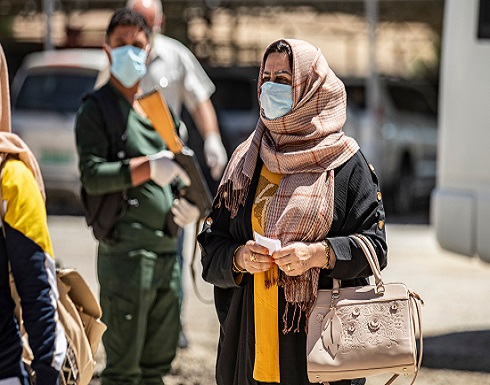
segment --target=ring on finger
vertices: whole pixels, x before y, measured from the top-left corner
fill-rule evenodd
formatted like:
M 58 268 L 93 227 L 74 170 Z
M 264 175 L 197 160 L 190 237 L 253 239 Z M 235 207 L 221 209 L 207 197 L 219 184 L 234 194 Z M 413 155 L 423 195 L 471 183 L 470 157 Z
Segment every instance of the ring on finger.
M 291 264 L 288 264 L 287 267 L 287 271 L 290 272 L 291 270 Z
M 252 262 L 256 262 L 256 257 L 254 252 L 251 253 L 250 261 Z

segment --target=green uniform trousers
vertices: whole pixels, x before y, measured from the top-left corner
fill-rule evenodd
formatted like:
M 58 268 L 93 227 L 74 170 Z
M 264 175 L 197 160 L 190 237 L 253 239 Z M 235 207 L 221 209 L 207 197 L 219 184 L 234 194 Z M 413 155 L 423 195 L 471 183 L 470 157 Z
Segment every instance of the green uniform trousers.
M 158 256 L 154 253 L 143 250 L 124 255 L 104 255 L 99 250 L 98 263 L 98 276 L 100 287 L 100 301 L 103 313 L 102 319 L 108 327 L 102 339 L 106 354 L 106 366 L 102 374 L 102 385 L 163 385 L 162 377 L 170 371 L 172 361 L 176 354 L 180 325 L 179 316 L 180 270 L 176 254 Z

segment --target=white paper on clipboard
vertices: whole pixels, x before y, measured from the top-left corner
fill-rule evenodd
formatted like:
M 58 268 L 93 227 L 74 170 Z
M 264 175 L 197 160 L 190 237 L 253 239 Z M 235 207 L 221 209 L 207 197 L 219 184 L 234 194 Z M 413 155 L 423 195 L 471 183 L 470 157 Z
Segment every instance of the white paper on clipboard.
M 254 238 L 256 242 L 260 245 L 265 247 L 268 248 L 270 254 L 274 253 L 273 252 L 281 249 L 281 241 L 278 239 L 274 239 L 263 236 L 254 231 Z

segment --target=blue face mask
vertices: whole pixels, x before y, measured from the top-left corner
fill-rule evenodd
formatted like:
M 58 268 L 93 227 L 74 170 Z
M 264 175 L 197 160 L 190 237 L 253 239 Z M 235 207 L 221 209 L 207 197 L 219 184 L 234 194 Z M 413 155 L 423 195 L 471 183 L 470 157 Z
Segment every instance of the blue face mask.
M 111 57 L 112 61 L 111 68 L 111 72 L 125 87 L 129 88 L 135 85 L 137 81 L 141 79 L 145 75 L 147 70 L 146 66 L 147 52 L 139 48 L 129 45 L 118 47 L 111 50 Z
M 267 119 L 275 119 L 283 116 L 290 112 L 293 104 L 292 86 L 278 83 L 270 82 L 270 81 L 264 83 L 261 87 L 260 102 L 261 108 L 262 108 Z

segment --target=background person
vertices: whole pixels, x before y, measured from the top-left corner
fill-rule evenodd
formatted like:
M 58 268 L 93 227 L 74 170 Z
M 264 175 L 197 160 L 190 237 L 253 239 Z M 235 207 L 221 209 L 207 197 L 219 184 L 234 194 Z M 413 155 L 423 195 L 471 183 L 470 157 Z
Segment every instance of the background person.
M 182 227 L 198 219 L 199 210 L 184 199 L 174 200 L 170 184 L 177 177 L 187 186 L 191 182 L 184 170 L 174 162 L 162 139 L 145 116 L 135 97 L 140 80 L 146 71 L 146 65 L 151 48 L 149 39 L 150 31 L 143 17 L 135 11 L 125 8 L 114 12 L 107 28 L 105 50 L 109 59 L 111 71 L 110 81 L 103 87 L 109 87 L 126 123 L 124 150 L 117 161 L 107 161 L 110 143 L 106 133 L 103 112 L 94 98 L 87 98 L 80 108 L 76 122 L 76 137 L 82 185 L 89 194 L 100 194 L 126 190 L 129 199 L 134 203 L 125 210 L 115 226 L 117 238 L 99 242 L 97 267 L 101 305 L 107 329 L 102 339 L 106 354 L 106 366 L 102 374 L 102 385 L 148 385 L 163 384 L 162 377 L 168 373 L 176 353 L 180 325 L 179 316 L 180 271 L 177 261 L 177 239 L 165 230 L 166 217 L 171 215 L 176 223 Z
M 168 37 L 160 33 L 164 29 L 165 19 L 161 0 L 128 0 L 127 6 L 142 14 L 152 30 L 152 50 L 149 61 L 147 74 L 142 78 L 140 85 L 144 92 L 151 90 L 158 86 L 169 106 L 176 115 L 181 116 L 183 104 L 191 115 L 204 142 L 204 155 L 207 165 L 210 169 L 212 180 L 207 181 L 211 191 L 215 192 L 218 182 L 227 163 L 227 153 L 222 143 L 215 111 L 210 98 L 215 89 L 213 84 L 191 51 L 177 40 Z M 181 233 L 180 240 L 179 260 L 181 271 L 183 268 L 183 253 L 184 233 Z M 182 325 L 179 341 L 179 346 L 184 348 L 189 345 Z M 182 285 L 181 302 L 184 298 L 183 285 Z M 182 135 L 187 136 L 187 131 Z
M 0 228 L 0 383 L 7 385 L 29 385 L 28 376 L 22 361 L 23 347 L 18 323 L 14 313 L 15 306 L 10 289 L 9 264 L 22 305 L 22 316 L 34 357 L 32 367 L 36 372 L 38 385 L 54 385 L 59 383 L 59 372 L 64 360 L 67 346 L 66 338 L 57 313 L 58 290 L 56 280 L 54 255 L 48 230 L 44 196 L 44 186 L 37 161 L 25 143 L 16 135 L 11 133 L 8 73 L 3 49 L 0 45 L 0 167 L 1 173 Z
M 320 50 L 305 41 L 288 39 L 274 42 L 266 49 L 260 70 L 258 85 L 261 114 L 255 130 L 235 151 L 218 188 L 214 209 L 207 219 L 198 239 L 202 248 L 203 278 L 215 286 L 215 304 L 221 326 L 216 371 L 217 385 L 247 385 L 279 383 L 283 385 L 309 385 L 306 369 L 306 317 L 314 304 L 319 288 L 332 288 L 332 278 L 341 279 L 343 286 L 365 285 L 372 272 L 362 251 L 349 235 L 359 233 L 369 238 L 375 248 L 381 268 L 387 264 L 383 206 L 376 176 L 370 169 L 355 140 L 343 134 L 342 127 L 346 118 L 346 94 L 343 84 L 329 67 Z M 268 250 L 254 241 L 253 231 L 281 241 L 283 248 L 269 255 Z M 336 384 L 364 384 L 364 379 L 337 382 Z
M 180 42 L 162 34 L 166 22 L 161 0 L 129 0 L 126 5 L 142 14 L 152 30 L 152 50 L 147 73 L 143 78 L 140 84 L 141 88 L 146 92 L 158 85 L 171 109 L 180 117 L 183 104 L 192 116 L 198 130 L 204 141 L 204 155 L 213 179 L 218 181 L 227 163 L 227 154 L 221 139 L 216 114 L 210 98 L 215 89 L 213 84 L 192 52 Z

